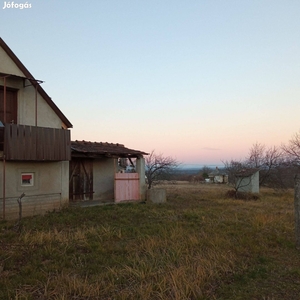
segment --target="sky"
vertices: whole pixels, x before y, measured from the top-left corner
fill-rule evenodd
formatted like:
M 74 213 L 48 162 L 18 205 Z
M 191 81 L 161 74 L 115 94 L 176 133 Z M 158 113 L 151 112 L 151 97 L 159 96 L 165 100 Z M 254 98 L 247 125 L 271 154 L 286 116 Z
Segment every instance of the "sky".
M 98 141 L 123 144 L 127 147 L 149 153 L 153 150 L 158 153 L 175 158 L 185 166 L 221 166 L 223 161 L 245 159 L 253 143 L 260 143 L 268 147 L 284 144 L 300 129 L 300 1 L 296 0 L 235 0 L 115 0 L 65 1 L 59 0 L 0 1 L 0 35 L 35 78 L 45 82 L 41 85 L 73 125 L 71 132 L 72 140 Z

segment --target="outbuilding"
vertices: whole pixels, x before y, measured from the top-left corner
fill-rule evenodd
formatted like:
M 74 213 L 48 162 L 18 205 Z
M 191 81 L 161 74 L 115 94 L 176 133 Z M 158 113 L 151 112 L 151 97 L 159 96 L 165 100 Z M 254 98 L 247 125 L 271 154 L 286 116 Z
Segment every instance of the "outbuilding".
M 147 153 L 137 150 L 127 148 L 122 144 L 105 143 L 101 142 L 77 141 L 71 141 L 71 155 L 69 188 L 70 202 L 95 201 L 111 202 L 132 201 L 140 201 L 145 200 L 146 194 L 145 169 L 145 161 L 142 155 L 147 155 Z
M 236 189 L 238 192 L 242 192 L 259 193 L 259 169 L 257 168 L 246 168 L 241 170 L 235 174 L 236 180 Z
M 214 183 L 228 183 L 228 176 L 225 171 L 220 170 L 217 166 L 216 169 L 208 174 L 209 180 L 209 182 Z

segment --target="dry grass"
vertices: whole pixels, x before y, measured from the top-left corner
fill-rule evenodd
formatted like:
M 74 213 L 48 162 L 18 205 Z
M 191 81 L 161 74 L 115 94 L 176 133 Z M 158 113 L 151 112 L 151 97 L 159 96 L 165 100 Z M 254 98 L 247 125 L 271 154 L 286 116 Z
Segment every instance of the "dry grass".
M 125 204 L 96 207 L 82 209 L 74 208 L 40 217 L 23 219 L 22 233 L 13 232 L 13 223 L 1 221 L 0 226 L 0 241 L 2 246 L 0 250 L 0 299 L 254 299 L 299 299 L 300 289 L 300 256 L 294 245 L 293 192 L 279 193 L 266 189 L 262 190 L 259 199 L 254 201 L 246 201 L 227 198 L 226 193 L 229 188 L 223 185 L 189 184 L 163 185 L 167 190 L 168 202 L 160 205 L 148 204 Z

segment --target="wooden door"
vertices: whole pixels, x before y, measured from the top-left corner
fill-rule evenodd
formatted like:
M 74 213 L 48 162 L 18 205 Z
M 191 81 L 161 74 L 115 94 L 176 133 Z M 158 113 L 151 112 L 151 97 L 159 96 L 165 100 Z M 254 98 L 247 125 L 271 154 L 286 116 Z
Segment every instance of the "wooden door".
M 12 123 L 17 124 L 17 91 L 12 89 L 6 88 L 6 114 L 5 112 L 6 118 L 6 122 L 4 123 Z M 4 90 L 1 86 L 0 91 L 0 120 L 3 124 L 4 122 Z
M 93 200 L 93 160 L 89 159 L 72 159 L 70 162 L 70 172 L 69 191 L 69 195 L 70 201 L 84 201 Z
M 116 173 L 115 176 L 115 202 L 128 201 L 135 200 L 139 200 L 141 199 L 139 189 L 139 174 L 137 173 Z

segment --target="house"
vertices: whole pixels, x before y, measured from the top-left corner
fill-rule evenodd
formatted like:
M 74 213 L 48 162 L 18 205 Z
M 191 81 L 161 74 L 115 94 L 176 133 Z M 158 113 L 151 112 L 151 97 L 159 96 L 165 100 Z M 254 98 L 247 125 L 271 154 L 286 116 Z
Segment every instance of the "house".
M 70 134 L 71 123 L 51 99 L 41 86 L 42 81 L 35 79 L 4 41 L 0 37 L 0 170 L 0 218 L 14 218 L 18 216 L 19 210 L 17 199 L 23 192 L 26 196 L 22 199 L 23 207 L 23 216 L 41 214 L 47 211 L 61 208 L 69 203 L 69 160 L 71 159 Z
M 242 192 L 259 193 L 259 169 L 257 168 L 246 168 L 241 170 L 235 174 L 236 180 L 235 179 L 236 184 L 235 185 L 236 189 L 238 192 Z
M 216 169 L 210 173 L 208 174 L 209 180 L 209 182 L 218 183 L 228 183 L 228 175 L 223 171 L 219 170 L 219 169 L 217 166 Z
M 143 156 L 148 154 L 138 150 L 128 149 L 122 144 L 117 144 L 97 142 L 79 141 L 71 141 L 71 148 L 70 175 L 69 196 L 70 194 L 70 202 L 91 201 L 102 201 L 117 202 L 133 200 L 145 200 L 146 194 L 145 171 L 145 162 Z

